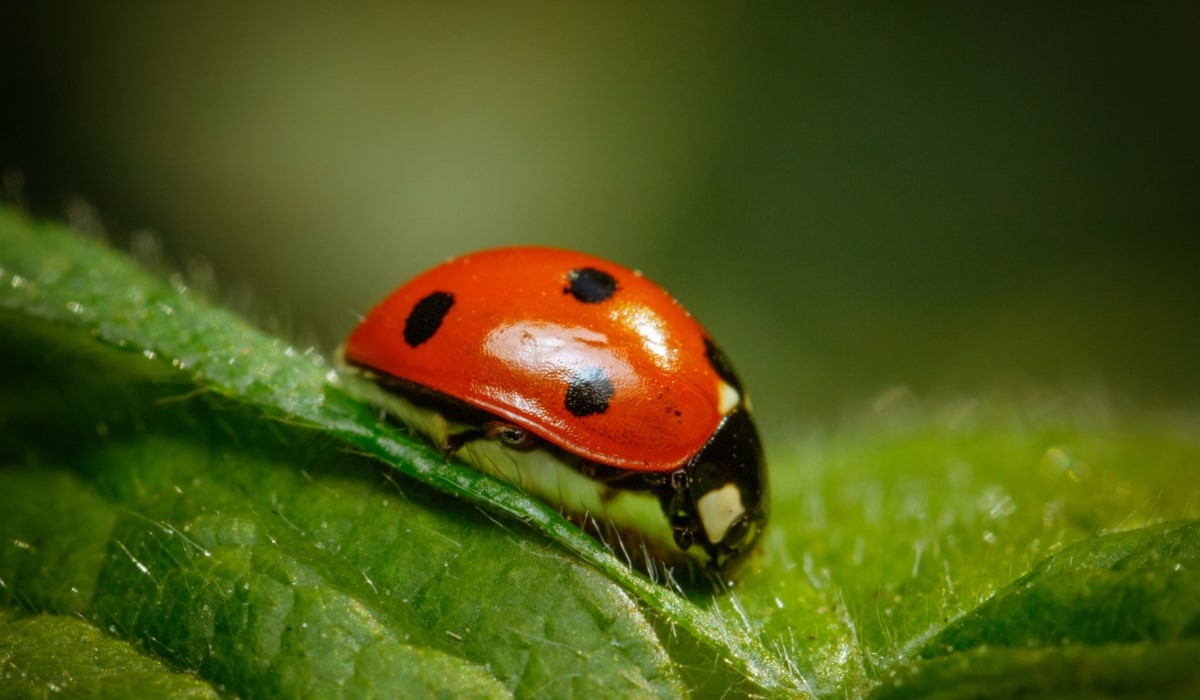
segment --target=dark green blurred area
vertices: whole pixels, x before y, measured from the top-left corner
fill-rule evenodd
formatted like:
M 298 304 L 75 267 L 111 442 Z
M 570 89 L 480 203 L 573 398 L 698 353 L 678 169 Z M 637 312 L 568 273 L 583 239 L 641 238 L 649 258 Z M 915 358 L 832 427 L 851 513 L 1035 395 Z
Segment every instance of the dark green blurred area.
M 769 432 L 800 418 L 822 418 L 897 384 L 916 391 L 970 393 L 1023 385 L 1094 386 L 1146 402 L 1194 403 L 1200 384 L 1200 274 L 1200 89 L 1200 5 L 1182 3 L 936 10 L 701 6 L 629 10 L 576 8 L 547 3 L 505 8 L 411 10 L 372 6 L 319 10 L 141 4 L 0 8 L 0 158 L 7 194 L 38 214 L 101 222 L 118 245 L 142 228 L 161 236 L 170 260 L 205 259 L 223 284 L 246 283 L 300 336 L 330 351 L 370 305 L 403 279 L 451 255 L 486 246 L 534 242 L 588 250 L 640 269 L 677 295 L 718 337 L 738 364 Z

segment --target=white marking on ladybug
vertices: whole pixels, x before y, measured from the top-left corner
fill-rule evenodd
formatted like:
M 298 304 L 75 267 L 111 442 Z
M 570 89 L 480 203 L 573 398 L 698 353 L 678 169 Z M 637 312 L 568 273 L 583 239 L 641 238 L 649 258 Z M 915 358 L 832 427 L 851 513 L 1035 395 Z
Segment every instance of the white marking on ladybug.
M 718 385 L 718 410 L 721 415 L 726 415 L 741 403 L 741 397 L 736 388 L 725 382 L 721 381 Z
M 745 514 L 745 508 L 743 504 L 740 489 L 733 483 L 729 483 L 722 487 L 711 491 L 702 496 L 697 502 L 697 507 L 700 521 L 706 532 L 710 542 L 717 543 L 722 541 L 730 526 Z

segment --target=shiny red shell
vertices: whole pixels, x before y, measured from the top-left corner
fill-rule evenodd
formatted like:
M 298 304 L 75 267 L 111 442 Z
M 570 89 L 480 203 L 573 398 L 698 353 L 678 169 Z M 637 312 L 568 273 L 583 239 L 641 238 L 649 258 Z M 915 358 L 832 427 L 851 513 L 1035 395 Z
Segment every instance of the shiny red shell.
M 666 471 L 680 467 L 701 450 L 722 421 L 721 398 L 724 383 L 711 362 L 708 333 L 665 291 L 633 271 L 599 258 L 571 251 L 534 247 L 515 247 L 484 251 L 455 258 L 424 273 L 395 290 L 365 317 L 349 338 L 343 351 L 349 362 L 423 386 L 483 410 L 588 460 L 631 470 Z M 582 272 L 616 284 L 610 296 L 598 301 L 582 301 L 572 293 L 572 276 Z M 585 395 L 585 413 L 567 397 L 578 378 L 602 378 L 601 391 Z

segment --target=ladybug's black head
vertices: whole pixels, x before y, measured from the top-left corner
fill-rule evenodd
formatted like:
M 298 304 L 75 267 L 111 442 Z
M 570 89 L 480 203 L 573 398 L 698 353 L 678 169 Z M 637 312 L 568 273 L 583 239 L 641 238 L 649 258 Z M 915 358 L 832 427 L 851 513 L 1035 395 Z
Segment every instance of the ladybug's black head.
M 676 475 L 674 495 L 668 507 L 677 546 L 686 551 L 698 546 L 707 554 L 706 568 L 715 572 L 723 571 L 750 551 L 759 538 L 766 524 L 767 479 L 763 449 L 753 422 L 742 407 L 728 413 L 705 447 Z

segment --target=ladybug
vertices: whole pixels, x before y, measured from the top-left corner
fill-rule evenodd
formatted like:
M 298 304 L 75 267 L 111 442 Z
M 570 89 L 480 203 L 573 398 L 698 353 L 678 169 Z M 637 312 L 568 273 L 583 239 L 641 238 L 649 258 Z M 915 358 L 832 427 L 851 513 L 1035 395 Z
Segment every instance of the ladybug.
M 640 566 L 687 564 L 712 573 L 725 573 L 751 550 L 765 527 L 767 484 L 763 451 L 744 388 L 729 360 L 705 329 L 669 294 L 637 272 L 583 253 L 540 247 L 511 247 L 482 251 L 448 260 L 397 288 L 360 321 L 342 348 L 344 364 L 383 384 L 395 399 L 389 405 L 401 420 L 478 469 L 507 480 L 555 506 Z

